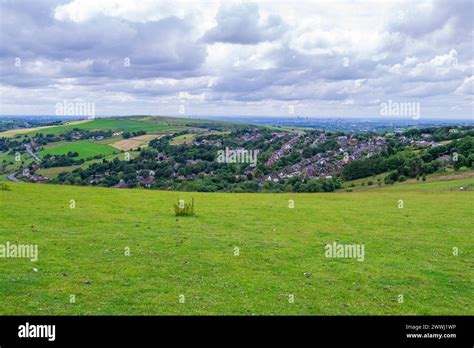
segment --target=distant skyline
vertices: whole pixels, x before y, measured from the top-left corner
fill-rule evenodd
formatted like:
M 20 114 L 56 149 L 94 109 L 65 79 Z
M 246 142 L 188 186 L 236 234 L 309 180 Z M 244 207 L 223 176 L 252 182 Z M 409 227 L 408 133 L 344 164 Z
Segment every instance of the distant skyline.
M 95 115 L 124 115 L 143 114 L 173 116 L 204 116 L 340 117 L 379 118 L 384 120 L 407 118 L 420 119 L 474 119 L 473 1 L 469 0 L 403 1 L 209 1 L 104 0 L 96 1 L 74 0 L 0 0 L 0 115 L 55 115 L 58 104 L 93 105 Z

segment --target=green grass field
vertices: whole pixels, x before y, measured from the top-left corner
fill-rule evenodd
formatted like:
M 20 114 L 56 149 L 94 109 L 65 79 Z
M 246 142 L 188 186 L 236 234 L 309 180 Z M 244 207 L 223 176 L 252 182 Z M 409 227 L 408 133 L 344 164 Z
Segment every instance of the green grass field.
M 65 315 L 105 314 L 136 315 L 144 314 L 187 315 L 203 314 L 268 315 L 473 315 L 474 284 L 473 191 L 451 191 L 453 185 L 474 185 L 474 178 L 448 182 L 402 185 L 363 192 L 319 194 L 256 194 L 188 193 L 9 183 L 12 191 L 1 191 L 0 244 L 8 242 L 39 245 L 38 262 L 17 258 L 0 258 L 0 314 Z M 325 258 L 323 244 L 340 243 L 364 243 L 365 258 L 362 263 L 354 259 Z M 178 197 L 185 199 L 195 198 L 197 217 L 175 217 L 172 207 Z M 294 200 L 295 208 L 288 208 L 288 200 Z M 458 248 L 460 254 L 453 256 L 453 248 Z M 75 209 L 70 208 L 70 200 L 75 200 Z M 70 303 L 71 295 L 75 295 L 75 303 Z M 403 295 L 403 303 L 398 303 L 399 295 Z M 403 208 L 399 209 L 399 200 L 403 200 Z
M 118 152 L 119 151 L 107 145 L 94 142 L 86 140 L 81 140 L 79 141 L 62 143 L 58 144 L 54 144 L 37 153 L 41 158 L 48 154 L 53 155 L 64 155 L 70 152 L 76 152 L 80 155 L 75 159 L 84 159 L 98 155 L 103 155 L 107 156 Z

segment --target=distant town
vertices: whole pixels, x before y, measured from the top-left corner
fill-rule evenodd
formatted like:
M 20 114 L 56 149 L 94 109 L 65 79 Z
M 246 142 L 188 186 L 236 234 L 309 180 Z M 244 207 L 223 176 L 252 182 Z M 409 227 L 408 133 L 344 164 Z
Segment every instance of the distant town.
M 342 188 L 344 182 L 385 173 L 384 181 L 378 177 L 378 184 L 388 184 L 409 178 L 418 178 L 448 168 L 472 168 L 473 126 L 442 126 L 422 128 L 410 128 L 393 131 L 351 133 L 292 126 L 268 126 L 238 122 L 208 121 L 199 119 L 139 117 L 118 117 L 66 122 L 49 120 L 32 128 L 23 127 L 33 125 L 26 121 L 9 121 L 0 123 L 7 130 L 0 134 L 13 136 L 0 137 L 0 174 L 13 181 L 45 182 L 129 188 L 137 187 L 173 190 L 260 192 L 288 191 L 305 192 L 333 191 Z M 218 160 L 219 153 L 235 156 L 229 160 Z M 250 161 L 250 154 L 255 154 L 255 159 Z

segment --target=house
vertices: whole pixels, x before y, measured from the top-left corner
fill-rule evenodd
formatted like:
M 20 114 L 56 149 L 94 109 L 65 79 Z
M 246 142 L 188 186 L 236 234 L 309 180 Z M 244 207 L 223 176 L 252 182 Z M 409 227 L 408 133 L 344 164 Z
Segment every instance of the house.
M 437 160 L 440 161 L 443 166 L 446 166 L 450 164 L 451 163 L 451 159 L 449 155 L 445 155 L 438 157 Z
M 157 159 L 161 161 L 164 160 L 165 160 L 169 157 L 165 156 L 167 155 L 163 153 L 158 152 L 160 153 L 157 153 Z
M 338 143 L 341 145 L 345 145 L 347 141 L 347 136 L 339 136 L 338 139 Z
M 148 188 L 152 187 L 151 186 L 155 181 L 155 177 L 150 175 L 146 178 L 140 180 L 140 184 L 145 187 Z
M 120 179 L 119 183 L 116 185 L 112 187 L 116 188 L 128 188 L 128 186 L 124 181 L 123 179 Z

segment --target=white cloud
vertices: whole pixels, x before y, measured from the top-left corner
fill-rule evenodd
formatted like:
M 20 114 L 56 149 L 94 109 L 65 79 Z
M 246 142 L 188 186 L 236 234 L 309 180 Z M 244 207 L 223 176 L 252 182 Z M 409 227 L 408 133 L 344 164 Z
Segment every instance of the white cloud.
M 11 89 L 17 97 L 23 92 L 23 98 L 12 97 L 8 102 L 9 108 L 23 110 L 26 104 L 39 105 L 56 93 L 65 97 L 101 98 L 104 110 L 123 112 L 160 105 L 162 111 L 176 110 L 179 92 L 187 104 L 187 109 L 207 114 L 224 112 L 228 114 L 251 113 L 265 114 L 280 113 L 291 102 L 304 112 L 329 112 L 331 107 L 346 113 L 370 111 L 376 100 L 411 98 L 438 106 L 438 114 L 467 112 L 472 89 L 472 69 L 474 65 L 471 22 L 468 15 L 473 1 L 425 0 L 415 2 L 395 1 L 262 1 L 108 0 L 51 0 L 24 5 L 20 2 L 1 2 L 0 6 L 5 19 L 0 30 L 0 71 L 3 89 Z M 19 69 L 13 65 L 15 57 L 21 57 L 23 64 Z M 124 66 L 124 58 L 130 59 L 130 66 Z
M 470 77 L 465 79 L 461 85 L 456 89 L 456 93 L 463 95 L 473 95 L 474 93 L 474 76 L 472 76 Z

